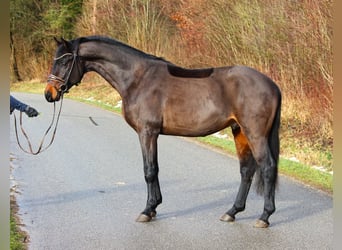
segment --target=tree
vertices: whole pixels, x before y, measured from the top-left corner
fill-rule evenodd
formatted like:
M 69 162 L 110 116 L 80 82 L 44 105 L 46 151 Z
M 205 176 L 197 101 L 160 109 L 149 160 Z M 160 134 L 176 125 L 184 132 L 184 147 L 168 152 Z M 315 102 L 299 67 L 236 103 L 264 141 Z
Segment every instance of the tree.
M 11 53 L 11 70 L 14 80 L 21 80 L 37 78 L 39 74 L 47 70 L 42 68 L 42 60 L 46 65 L 46 61 L 50 56 L 51 51 L 53 44 L 52 36 L 62 36 L 68 39 L 72 38 L 75 34 L 74 29 L 75 24 L 82 11 L 82 6 L 83 0 L 10 0 L 10 29 L 11 39 L 10 43 Z M 28 65 L 28 57 L 30 62 Z

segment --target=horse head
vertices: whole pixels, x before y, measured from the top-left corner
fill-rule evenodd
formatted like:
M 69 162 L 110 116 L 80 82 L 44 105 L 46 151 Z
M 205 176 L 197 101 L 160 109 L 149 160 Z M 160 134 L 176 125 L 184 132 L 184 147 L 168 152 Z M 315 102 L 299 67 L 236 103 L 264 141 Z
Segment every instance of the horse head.
M 84 74 L 83 69 L 80 58 L 78 54 L 79 40 L 67 41 L 62 38 L 59 40 L 56 38 L 54 38 L 57 44 L 57 48 L 53 62 L 52 68 L 49 76 L 48 77 L 47 84 L 44 93 L 45 93 L 45 97 L 48 102 L 52 102 L 59 101 L 60 97 L 65 93 L 73 86 L 78 84 L 81 80 Z

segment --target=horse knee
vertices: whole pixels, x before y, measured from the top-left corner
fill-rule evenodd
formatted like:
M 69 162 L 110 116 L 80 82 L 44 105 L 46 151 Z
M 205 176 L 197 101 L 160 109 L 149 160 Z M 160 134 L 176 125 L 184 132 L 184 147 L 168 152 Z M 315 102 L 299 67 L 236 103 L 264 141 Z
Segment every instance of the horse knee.
M 155 181 L 156 177 L 157 179 L 158 174 L 158 170 L 156 169 L 152 169 L 149 171 L 148 169 L 145 173 L 145 180 L 147 183 L 151 183 L 151 182 Z

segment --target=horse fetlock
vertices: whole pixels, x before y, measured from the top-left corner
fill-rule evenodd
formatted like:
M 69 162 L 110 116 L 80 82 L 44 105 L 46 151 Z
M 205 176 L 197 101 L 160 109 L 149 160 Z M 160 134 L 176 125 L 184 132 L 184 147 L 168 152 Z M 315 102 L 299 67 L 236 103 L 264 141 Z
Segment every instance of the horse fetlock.
M 231 215 L 235 215 L 236 213 L 241 212 L 245 210 L 245 205 L 238 205 L 234 204 L 233 206 L 227 213 Z
M 265 222 L 267 224 L 269 224 L 268 218 L 269 220 L 269 218 L 275 210 L 276 209 L 267 210 L 269 209 L 264 209 L 264 211 L 260 217 L 259 220 Z
M 151 211 L 150 214 L 151 218 L 157 217 L 156 216 L 157 212 L 154 210 L 155 211 Z
M 162 197 L 160 196 L 156 198 L 151 198 L 151 197 L 148 199 L 146 209 L 145 211 L 151 210 L 155 210 L 159 204 L 160 205 L 162 202 Z

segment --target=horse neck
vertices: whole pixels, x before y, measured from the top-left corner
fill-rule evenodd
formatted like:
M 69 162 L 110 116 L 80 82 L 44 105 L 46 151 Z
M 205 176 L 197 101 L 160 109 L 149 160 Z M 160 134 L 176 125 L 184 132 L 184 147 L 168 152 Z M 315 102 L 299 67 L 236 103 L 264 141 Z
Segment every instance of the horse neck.
M 141 72 L 141 68 L 146 68 L 146 63 L 140 57 L 136 56 L 115 45 L 97 42 L 85 42 L 80 45 L 79 55 L 84 59 L 85 63 L 85 72 L 94 71 L 99 74 L 115 88 L 123 98 L 128 95 L 128 90 L 132 84 L 136 84 L 138 75 L 137 72 Z

